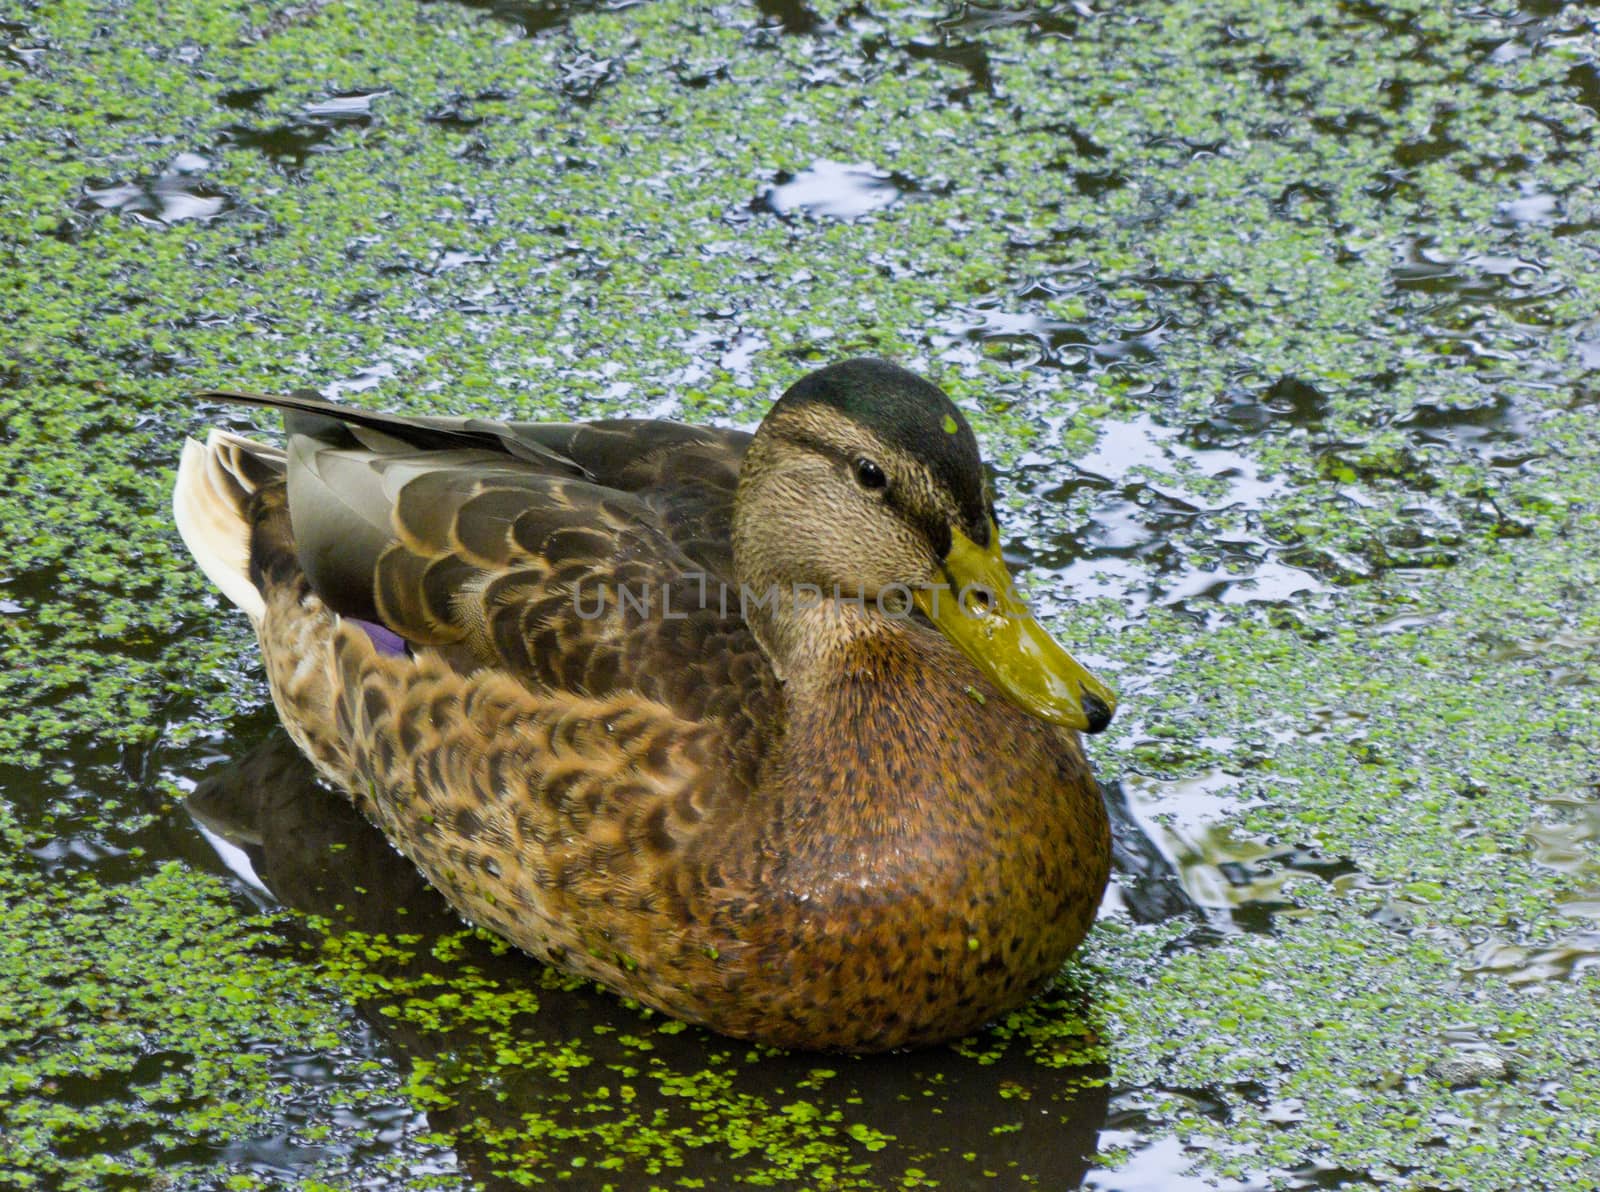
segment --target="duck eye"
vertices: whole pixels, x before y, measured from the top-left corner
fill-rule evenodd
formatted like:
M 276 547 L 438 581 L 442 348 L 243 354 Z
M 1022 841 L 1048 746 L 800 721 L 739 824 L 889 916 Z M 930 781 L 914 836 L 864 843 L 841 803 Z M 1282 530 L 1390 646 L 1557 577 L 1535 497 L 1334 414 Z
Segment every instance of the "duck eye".
M 874 490 L 883 489 L 887 483 L 886 475 L 878 464 L 870 459 L 860 457 L 854 465 L 856 479 L 863 488 Z

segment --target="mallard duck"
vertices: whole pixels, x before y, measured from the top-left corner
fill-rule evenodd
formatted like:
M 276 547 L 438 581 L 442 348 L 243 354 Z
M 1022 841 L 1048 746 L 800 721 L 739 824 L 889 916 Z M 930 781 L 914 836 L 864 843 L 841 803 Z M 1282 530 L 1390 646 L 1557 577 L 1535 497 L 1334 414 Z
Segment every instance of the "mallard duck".
M 667 1013 L 729 1035 L 790 1048 L 873 1051 L 951 1039 L 1020 1004 L 1052 976 L 1089 930 L 1109 874 L 1109 825 L 1078 734 L 1106 727 L 1115 698 L 1038 625 L 1012 587 L 976 439 L 963 414 L 937 386 L 888 362 L 861 358 L 816 370 L 783 393 L 753 434 L 638 419 L 550 425 L 378 414 L 313 398 L 217 391 L 199 396 L 276 407 L 285 414 L 286 450 L 220 431 L 185 443 L 174 496 L 177 525 L 201 568 L 254 622 L 273 699 L 286 729 L 326 779 L 346 794 L 465 917 L 533 954 Z

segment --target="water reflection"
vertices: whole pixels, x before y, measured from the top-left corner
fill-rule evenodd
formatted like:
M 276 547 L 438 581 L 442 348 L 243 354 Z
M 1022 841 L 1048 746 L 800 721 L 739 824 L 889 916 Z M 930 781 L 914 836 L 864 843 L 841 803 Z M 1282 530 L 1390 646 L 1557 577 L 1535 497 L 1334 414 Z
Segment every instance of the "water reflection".
M 423 0 L 424 3 L 454 3 L 480 12 L 513 28 L 519 37 L 532 38 L 563 27 L 577 14 L 597 10 L 619 10 L 631 7 L 643 0 Z
M 1260 523 L 1261 511 L 1292 487 L 1284 476 L 1271 475 L 1250 456 L 1213 438 L 1188 436 L 1143 413 L 1128 419 L 1098 421 L 1096 447 L 1065 466 L 1040 455 L 1036 465 L 1026 456 L 1006 487 L 1026 497 L 1021 509 L 1008 517 L 1008 528 L 1021 535 L 1033 567 L 1048 575 L 1051 590 L 1072 592 L 1076 598 L 1112 597 L 1133 617 L 1152 603 L 1210 616 L 1221 605 L 1280 602 L 1324 589 L 1321 578 L 1288 560 L 1289 546 L 1272 540 Z
M 312 102 L 281 123 L 265 126 L 237 123 L 222 129 L 220 146 L 234 146 L 259 152 L 280 167 L 293 171 L 303 168 L 314 155 L 335 151 L 341 145 L 336 136 L 342 131 L 370 128 L 376 117 L 372 105 L 390 92 L 378 91 L 334 94 Z M 268 92 L 268 88 L 231 92 L 224 100 L 226 106 L 244 110 L 253 110 Z
M 1177 1137 L 1164 1137 L 1141 1143 L 1142 1132 L 1129 1129 L 1125 1141 L 1120 1131 L 1107 1131 L 1103 1137 L 1108 1144 L 1126 1146 L 1130 1152 L 1128 1160 L 1113 1171 L 1093 1170 L 1081 1186 L 1087 1192 L 1276 1192 L 1300 1192 L 1304 1190 L 1370 1186 L 1366 1176 L 1316 1164 L 1287 1171 L 1262 1170 L 1240 1180 L 1191 1170 L 1194 1156 Z M 1131 1124 L 1142 1124 L 1136 1111 L 1125 1113 Z
M 752 204 L 752 210 L 769 212 L 786 217 L 806 215 L 816 218 L 849 221 L 892 206 L 904 195 L 915 191 L 915 184 L 908 179 L 881 169 L 869 162 L 847 164 L 829 160 L 820 160 L 796 174 L 781 172 L 772 183 L 762 188 Z
M 142 177 L 127 181 L 87 186 L 76 209 L 84 213 L 111 212 L 127 215 L 146 225 L 164 226 L 187 221 L 206 222 L 224 213 L 232 204 L 232 199 L 219 189 L 205 182 L 200 176 L 212 163 L 200 154 L 179 153 L 159 176 Z
M 1143 861 L 1137 869 L 1139 880 L 1119 877 L 1122 898 L 1141 895 L 1147 887 L 1181 892 L 1181 900 L 1208 928 L 1186 942 L 1191 946 L 1218 935 L 1274 931 L 1277 916 L 1301 914 L 1292 887 L 1305 879 L 1333 883 L 1359 871 L 1349 858 L 1328 857 L 1307 846 L 1256 838 L 1232 825 L 1249 805 L 1240 776 L 1217 769 L 1170 781 L 1132 773 L 1109 789 L 1115 818 L 1134 825 L 1123 838 L 1140 842 Z M 1133 870 L 1119 857 L 1119 868 Z M 1140 918 L 1137 900 L 1131 909 Z M 1182 913 L 1174 902 L 1171 914 Z
M 1535 944 L 1522 937 L 1519 925 L 1513 923 L 1496 930 L 1481 932 L 1470 954 L 1467 971 L 1480 975 L 1494 975 L 1516 986 L 1548 981 L 1576 979 L 1600 969 L 1600 814 L 1600 792 L 1548 796 L 1542 803 L 1541 815 L 1527 830 L 1526 846 L 1535 864 L 1563 876 L 1566 886 L 1553 900 L 1556 911 L 1576 926 Z M 1595 648 L 1595 639 L 1564 636 L 1559 645 L 1523 643 L 1513 649 L 1532 652 L 1571 652 Z M 1572 682 L 1572 672 L 1566 672 L 1565 681 Z M 1552 681 L 1564 682 L 1559 672 Z

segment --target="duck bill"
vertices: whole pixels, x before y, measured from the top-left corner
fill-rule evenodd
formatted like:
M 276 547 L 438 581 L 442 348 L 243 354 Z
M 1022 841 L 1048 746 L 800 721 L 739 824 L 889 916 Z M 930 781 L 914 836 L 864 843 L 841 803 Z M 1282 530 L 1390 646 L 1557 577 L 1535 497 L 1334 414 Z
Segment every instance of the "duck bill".
M 1040 626 L 1014 588 L 1009 571 L 1001 555 L 999 530 L 991 521 L 988 548 L 981 547 L 957 530 L 953 530 L 953 544 L 943 563 L 944 583 L 919 590 L 913 597 L 917 606 L 1012 703 L 1040 719 L 1081 731 L 1100 732 L 1109 722 L 1116 705 L 1115 694 L 1079 664 Z

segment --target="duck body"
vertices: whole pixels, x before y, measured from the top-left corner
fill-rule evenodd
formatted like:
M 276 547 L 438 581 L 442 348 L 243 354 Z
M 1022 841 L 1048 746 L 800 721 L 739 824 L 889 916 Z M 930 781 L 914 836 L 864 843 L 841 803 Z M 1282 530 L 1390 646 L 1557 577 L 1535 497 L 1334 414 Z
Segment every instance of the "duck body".
M 871 1051 L 950 1039 L 1023 1002 L 1056 972 L 1090 927 L 1109 873 L 1110 835 L 1098 789 L 1054 687 L 989 662 L 964 623 L 941 632 L 948 611 L 905 603 L 884 575 L 955 574 L 971 539 L 994 525 L 986 490 L 941 478 L 940 451 L 977 458 L 970 432 L 938 390 L 882 362 L 853 362 L 820 372 L 841 394 L 793 388 L 755 436 L 655 422 L 521 425 L 372 415 L 302 398 L 233 397 L 286 408 L 287 452 L 221 433 L 186 448 L 175 501 L 180 528 L 205 570 L 254 620 L 276 709 L 295 742 L 463 915 L 536 956 L 673 1015 L 734 1036 L 786 1047 Z M 942 437 L 919 439 L 894 403 L 908 388 Z M 1070 674 L 1091 723 L 1110 694 Z M 1009 639 L 997 620 L 982 641 L 1010 659 Z

